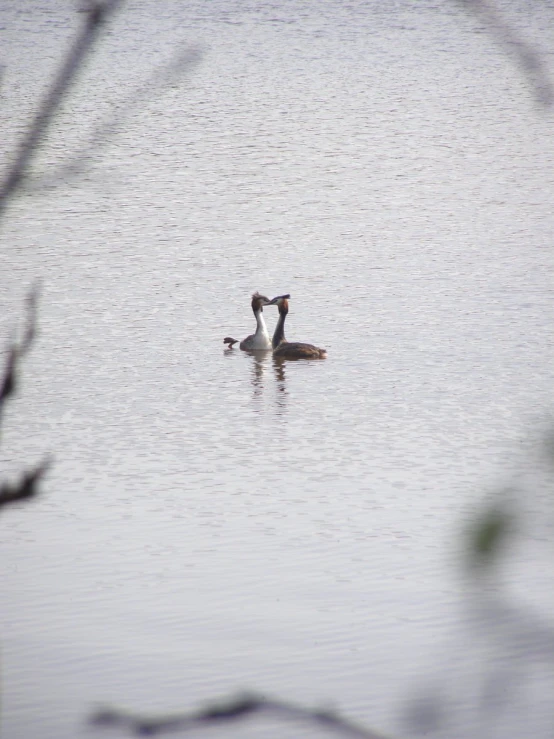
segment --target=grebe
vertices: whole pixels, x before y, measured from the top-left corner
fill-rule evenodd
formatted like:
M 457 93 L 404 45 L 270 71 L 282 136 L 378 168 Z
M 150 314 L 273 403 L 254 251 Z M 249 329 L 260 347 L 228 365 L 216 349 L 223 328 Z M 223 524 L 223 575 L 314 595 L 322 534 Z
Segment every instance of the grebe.
M 279 317 L 272 341 L 273 349 L 273 356 L 276 358 L 291 359 L 321 359 L 325 358 L 327 354 L 326 350 L 307 343 L 295 342 L 288 342 L 285 337 L 284 330 L 285 319 L 288 313 L 288 301 L 290 294 L 274 297 L 269 303 L 278 305 Z
M 263 306 L 271 304 L 271 300 L 257 292 L 252 295 L 251 306 L 255 316 L 257 325 L 255 333 L 242 340 L 239 345 L 241 350 L 248 351 L 253 351 L 272 350 L 272 345 L 263 316 Z M 231 348 L 239 341 L 230 337 L 225 337 L 223 341 Z

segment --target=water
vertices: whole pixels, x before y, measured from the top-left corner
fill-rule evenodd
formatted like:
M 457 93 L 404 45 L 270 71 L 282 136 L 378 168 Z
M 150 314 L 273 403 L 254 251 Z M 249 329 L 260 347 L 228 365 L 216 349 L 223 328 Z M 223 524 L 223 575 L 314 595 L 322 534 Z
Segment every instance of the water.
M 80 734 L 90 706 L 103 701 L 142 710 L 181 710 L 242 687 L 310 704 L 332 702 L 352 718 L 397 735 L 413 735 L 417 727 L 403 719 L 406 703 L 428 679 L 455 683 L 461 705 L 450 706 L 449 736 L 519 736 L 533 714 L 533 736 L 548 735 L 553 663 L 539 673 L 528 665 L 529 696 L 512 691 L 494 719 L 478 711 L 479 697 L 466 685 L 480 681 L 503 649 L 463 641 L 464 594 L 458 571 L 459 532 L 488 491 L 507 482 L 525 466 L 530 440 L 551 404 L 553 142 L 550 113 L 539 110 L 520 70 L 476 20 L 455 4 L 291 3 L 131 3 L 111 22 L 34 166 L 36 187 L 12 205 L 2 224 L 1 334 L 8 337 L 31 281 L 41 277 L 40 339 L 24 366 L 20 396 L 10 407 L 3 433 L 3 468 L 9 475 L 48 452 L 56 458 L 39 501 L 2 515 L 3 735 L 71 738 Z M 69 3 L 37 3 L 23 12 L 15 2 L 3 11 L 4 152 L 9 153 L 82 18 Z M 245 337 L 254 328 L 248 300 L 253 291 L 292 295 L 287 337 L 327 347 L 327 361 L 277 364 L 270 358 L 223 350 L 223 336 Z M 506 575 L 509 593 L 550 615 L 552 585 L 541 541 L 551 539 L 551 520 L 543 518 L 544 530 L 524 539 Z M 506 15 L 541 52 L 552 48 L 552 10 L 528 3 L 504 7 Z M 313 736 L 311 728 L 268 720 L 219 730 L 227 736 Z M 154 72 L 184 52 L 185 66 L 168 80 Z M 85 152 L 85 165 L 78 176 L 63 168 Z M 540 499 L 527 502 L 540 521 Z M 276 309 L 264 312 L 272 331 Z

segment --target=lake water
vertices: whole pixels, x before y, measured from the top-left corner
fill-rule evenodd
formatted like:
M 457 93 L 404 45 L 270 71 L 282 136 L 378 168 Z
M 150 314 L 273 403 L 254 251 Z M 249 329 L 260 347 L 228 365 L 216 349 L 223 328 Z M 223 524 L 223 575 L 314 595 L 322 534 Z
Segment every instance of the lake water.
M 107 703 L 143 711 L 177 711 L 246 688 L 308 705 L 334 705 L 352 719 L 395 736 L 418 736 L 432 725 L 423 714 L 445 708 L 434 736 L 551 737 L 554 671 L 548 627 L 537 660 L 531 644 L 468 628 L 467 590 L 460 570 L 461 532 L 492 490 L 535 475 L 526 489 L 525 525 L 491 591 L 540 620 L 552 617 L 552 501 L 529 459 L 552 402 L 554 136 L 551 111 L 541 108 L 516 61 L 460 3 L 436 2 L 162 2 L 130 2 L 112 19 L 37 158 L 31 190 L 12 203 L 2 222 L 0 296 L 2 337 L 10 336 L 32 281 L 41 278 L 40 338 L 24 366 L 19 398 L 10 406 L 3 429 L 2 466 L 6 477 L 50 452 L 56 460 L 37 501 L 2 514 L 2 725 L 4 738 L 96 736 L 84 724 L 93 705 Z M 5 162 L 83 18 L 69 2 L 6 3 L 0 14 L 3 124 L 2 157 Z M 256 289 L 269 296 L 291 293 L 287 338 L 327 347 L 326 361 L 284 363 L 223 349 L 223 336 L 245 337 L 254 327 L 249 295 Z M 505 17 L 550 63 L 554 40 L 554 9 L 537 2 L 501 3 Z M 205 732 L 206 736 L 317 737 L 312 726 L 262 718 Z M 278 312 L 270 306 L 263 312 L 272 331 Z M 169 77 L 162 73 L 179 54 L 183 62 Z

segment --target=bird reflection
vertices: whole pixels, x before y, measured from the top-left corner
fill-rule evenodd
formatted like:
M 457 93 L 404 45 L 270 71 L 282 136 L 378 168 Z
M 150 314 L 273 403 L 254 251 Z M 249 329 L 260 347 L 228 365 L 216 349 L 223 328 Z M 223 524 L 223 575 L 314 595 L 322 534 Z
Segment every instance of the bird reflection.
M 286 360 L 277 357 L 273 357 L 273 364 L 276 381 L 277 395 L 276 400 L 278 407 L 282 410 L 286 409 L 287 399 L 288 393 L 286 387 L 286 374 L 285 370 L 286 366 Z
M 276 401 L 277 411 L 280 415 L 286 408 L 287 401 L 286 376 L 286 363 L 283 359 L 273 358 L 271 352 L 247 352 L 251 358 L 251 382 L 253 390 L 253 399 L 258 403 L 263 396 L 266 382 L 265 374 L 269 366 L 270 359 L 272 360 L 276 387 Z
M 274 357 L 271 351 L 244 351 L 239 354 L 251 364 L 250 380 L 252 388 L 252 399 L 256 403 L 257 409 L 261 410 L 260 403 L 266 390 L 267 380 L 266 374 L 271 362 L 275 381 L 275 401 L 270 403 L 276 405 L 276 411 L 279 415 L 287 409 L 288 393 L 286 382 L 286 359 Z M 225 348 L 224 355 L 229 358 L 240 356 L 233 349 Z
M 268 350 L 263 352 L 260 351 L 256 352 L 247 352 L 252 358 L 252 372 L 251 379 L 253 390 L 253 395 L 254 399 L 260 398 L 262 396 L 264 384 L 264 374 L 268 364 L 271 354 Z

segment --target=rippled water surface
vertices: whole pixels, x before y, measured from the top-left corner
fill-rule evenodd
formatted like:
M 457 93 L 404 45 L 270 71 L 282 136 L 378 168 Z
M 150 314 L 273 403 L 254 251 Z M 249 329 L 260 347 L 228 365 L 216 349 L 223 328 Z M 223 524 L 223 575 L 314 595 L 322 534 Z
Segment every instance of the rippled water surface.
M 405 701 L 443 659 L 466 681 L 460 639 L 459 531 L 487 490 L 509 481 L 525 462 L 529 432 L 552 404 L 552 260 L 554 153 L 551 113 L 539 109 L 520 69 L 476 19 L 456 3 L 214 2 L 128 3 L 108 25 L 35 163 L 31 191 L 13 202 L 2 223 L 1 327 L 8 338 L 32 280 L 41 277 L 40 338 L 24 366 L 19 398 L 10 406 L 3 429 L 3 468 L 7 476 L 49 451 L 56 460 L 37 502 L 1 516 L 3 736 L 74 738 L 91 706 L 102 701 L 143 710 L 176 710 L 245 687 L 310 704 L 334 703 L 352 718 L 397 735 L 414 735 L 414 725 L 403 721 Z M 9 3 L 1 13 L 5 161 L 83 17 L 69 2 Z M 276 364 L 271 356 L 223 350 L 223 336 L 245 337 L 254 327 L 248 296 L 256 289 L 270 296 L 291 293 L 287 337 L 327 347 L 327 361 Z M 523 550 L 510 586 L 540 609 L 552 608 L 551 585 L 539 546 Z M 554 48 L 552 11 L 537 4 L 503 4 L 506 17 L 540 52 Z M 454 736 L 520 736 L 527 709 L 511 716 L 505 705 L 498 723 L 470 712 Z M 316 736 L 308 727 L 260 720 L 213 736 Z M 547 737 L 552 661 L 534 681 L 547 689 L 534 698 L 534 735 Z M 268 306 L 263 313 L 272 331 L 277 309 Z M 183 64 L 164 75 L 178 53 Z

